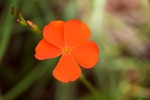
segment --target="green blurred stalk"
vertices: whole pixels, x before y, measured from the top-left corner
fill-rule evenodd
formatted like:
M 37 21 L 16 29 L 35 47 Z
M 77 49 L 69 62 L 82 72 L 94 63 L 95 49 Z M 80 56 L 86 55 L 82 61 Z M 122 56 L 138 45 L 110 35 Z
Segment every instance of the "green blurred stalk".
M 93 6 L 91 18 L 91 25 L 93 36 L 92 35 L 93 41 L 94 39 L 96 43 L 97 41 L 98 46 L 100 49 L 100 53 L 99 58 L 104 58 L 100 60 L 94 70 L 95 72 L 95 74 L 99 87 L 103 87 L 102 88 L 104 87 L 100 85 L 102 85 L 101 81 L 102 83 L 103 81 L 103 80 L 102 76 L 104 72 L 103 71 L 101 65 L 105 65 L 105 61 L 104 61 L 106 57 L 104 54 L 102 48 L 103 50 L 102 45 L 104 42 L 102 44 L 101 42 L 103 38 L 103 33 L 102 35 L 103 29 L 102 31 L 103 27 L 103 19 L 105 12 L 105 10 L 106 0 L 93 0 L 92 6 Z
M 50 59 L 52 60 L 47 60 L 42 62 L 35 67 L 28 75 L 27 73 L 27 76 L 15 86 L 9 91 L 5 94 L 4 93 L 3 100 L 12 100 L 16 98 L 21 94 L 27 90 L 35 81 L 41 79 L 45 74 L 49 73 L 51 68 L 50 64 L 52 64 L 56 62 L 58 60 L 54 59 Z
M 93 95 L 95 98 L 95 100 L 100 100 L 101 99 L 99 91 L 86 79 L 83 75 L 84 74 L 82 74 L 79 79 L 80 79 L 80 80 L 89 90 Z
M 104 21 L 105 10 L 106 2 L 108 1 L 104 0 L 94 0 L 93 3 L 93 9 L 92 13 L 91 22 L 92 31 L 94 34 L 93 38 L 95 38 L 93 39 L 97 42 L 99 49 L 100 47 L 100 54 L 99 58 L 104 58 L 100 60 L 95 68 L 95 75 L 100 88 L 101 88 L 101 92 L 109 91 L 105 89 L 108 89 L 108 85 L 105 85 L 105 83 L 103 83 L 104 79 L 103 81 L 104 77 L 102 76 L 106 75 L 105 70 L 108 70 L 106 68 L 104 69 L 103 65 L 104 66 L 106 67 L 109 66 L 107 61 L 109 61 L 110 58 L 107 58 L 107 53 L 105 49 L 107 47 L 104 45 L 108 42 L 105 39 L 107 39 L 103 36 L 105 36 L 103 32 L 104 30 L 103 31 L 103 26 L 105 19 Z M 112 96 L 111 96 L 113 100 L 119 100 L 120 98 L 120 96 L 117 96 L 117 92 L 118 93 L 116 89 L 117 88 L 116 85 L 116 80 L 114 76 L 114 73 L 111 73 L 110 76 L 110 80 L 109 78 L 110 83 L 109 86 L 110 84 L 110 89 L 111 95 L 114 95 Z M 107 96 L 106 98 L 109 98 L 110 94 L 109 93 L 107 94 L 106 92 Z M 106 41 L 106 43 L 104 42 Z
M 13 25 L 12 21 L 13 23 L 13 18 L 10 13 L 11 9 L 12 5 L 13 6 L 17 7 L 19 2 L 19 0 L 12 0 L 14 1 L 10 1 L 9 0 L 8 5 L 4 11 L 6 11 L 1 15 L 4 15 L 3 19 L 4 18 L 5 18 L 4 23 L 1 27 L 2 27 L 1 30 L 1 34 L 2 38 L 1 36 L 0 49 L 0 64 L 1 62 L 1 61 L 4 55 L 7 48 L 8 43 L 11 35 L 11 32 L 13 27 L 12 23 Z
M 63 84 L 59 82 L 55 82 L 56 84 L 56 89 L 55 96 L 55 100 L 72 100 L 73 96 L 73 89 L 74 83 Z
M 36 84 L 34 84 L 34 85 L 30 91 L 29 92 L 28 91 L 29 95 L 26 99 L 27 100 L 41 100 L 43 97 L 43 95 L 47 89 L 47 86 L 49 86 L 49 81 L 50 77 L 49 74 L 51 73 L 48 73 L 41 78 L 41 79 L 36 82 Z
M 103 26 L 103 19 L 105 10 L 106 0 L 93 0 L 93 4 L 92 7 L 93 5 L 91 20 L 91 25 L 93 33 L 97 35 L 101 35 L 100 31 L 101 32 L 102 32 Z

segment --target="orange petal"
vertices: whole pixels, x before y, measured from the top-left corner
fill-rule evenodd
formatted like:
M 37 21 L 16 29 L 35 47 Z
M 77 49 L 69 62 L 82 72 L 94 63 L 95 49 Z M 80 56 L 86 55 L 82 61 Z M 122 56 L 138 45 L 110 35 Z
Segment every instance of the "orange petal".
M 61 55 L 62 51 L 61 49 L 56 47 L 49 43 L 44 39 L 42 39 L 37 46 L 35 50 L 36 52 L 35 57 L 39 60 L 44 60 L 45 59 L 57 57 L 57 56 Z
M 64 36 L 65 42 L 67 46 L 73 46 L 80 43 L 85 41 L 88 40 L 89 36 L 90 38 L 90 30 L 87 26 L 86 24 L 85 24 L 80 21 L 76 20 L 71 20 L 67 22 L 64 24 Z
M 45 39 L 50 43 L 51 43 L 56 46 L 60 48 L 63 48 L 64 46 L 64 39 L 63 30 L 63 26 L 65 22 L 63 21 L 53 21 L 51 22 L 47 25 L 44 27 L 43 33 L 44 39 Z
M 64 83 L 66 83 L 70 81 L 75 81 L 78 77 L 79 79 L 79 77 L 81 73 L 81 69 L 80 68 L 73 57 L 71 56 L 73 55 L 68 54 L 64 54 L 60 59 L 60 60 L 57 65 L 53 72 L 53 76 L 58 80 Z
M 97 46 L 94 42 L 90 41 L 86 42 L 82 44 L 81 45 L 74 48 L 72 48 L 71 54 L 73 55 L 76 60 L 82 67 L 87 68 L 92 68 L 98 61 L 98 57 L 99 51 Z

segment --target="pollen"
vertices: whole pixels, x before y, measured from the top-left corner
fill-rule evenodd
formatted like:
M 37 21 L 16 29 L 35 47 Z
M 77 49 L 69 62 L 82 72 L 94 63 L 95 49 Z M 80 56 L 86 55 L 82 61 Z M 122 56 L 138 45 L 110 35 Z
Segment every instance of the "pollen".
M 65 53 L 69 53 L 70 52 L 70 48 L 64 48 L 63 51 Z

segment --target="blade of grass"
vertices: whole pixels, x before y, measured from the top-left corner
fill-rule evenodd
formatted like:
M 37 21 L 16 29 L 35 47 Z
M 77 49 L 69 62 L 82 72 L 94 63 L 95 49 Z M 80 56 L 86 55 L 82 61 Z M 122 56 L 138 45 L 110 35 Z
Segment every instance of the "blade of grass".
M 16 6 L 17 8 L 19 1 L 20 0 L 14 0 L 16 1 L 7 2 L 9 3 L 5 10 L 7 12 L 4 12 L 5 18 L 4 25 L 3 23 L 1 30 L 2 28 L 1 33 L 1 37 L 2 35 L 0 46 L 0 64 L 1 62 L 1 61 L 5 53 L 9 40 L 12 32 L 11 32 L 13 27 L 12 23 L 13 25 L 13 18 L 10 13 L 11 9 L 12 6 Z
M 58 82 L 56 84 L 56 94 L 55 92 L 56 96 L 55 94 L 55 100 L 72 100 L 73 96 L 72 98 L 73 94 L 73 85 L 75 85 L 71 83 L 67 84 L 63 84 Z
M 105 11 L 106 0 L 93 0 L 93 6 L 92 4 L 93 7 L 91 19 L 91 26 L 92 30 L 95 35 L 99 35 L 100 38 L 101 33 L 99 32 L 102 32 L 103 24 L 103 19 Z
M 56 62 L 56 59 L 50 59 L 52 60 L 47 60 L 42 62 L 38 65 L 28 74 L 27 75 L 24 79 L 23 77 L 23 80 L 22 80 L 15 86 L 9 91 L 5 94 L 4 93 L 3 99 L 6 100 L 11 100 L 17 98 L 17 96 L 18 96 L 24 92 L 37 80 L 38 80 L 44 76 L 42 75 L 46 75 L 44 74 L 49 73 L 52 66 L 49 65 L 52 64 Z
M 103 57 L 102 58 L 104 59 L 101 59 L 98 63 L 96 68 L 95 66 L 95 75 L 98 81 L 99 87 L 102 87 L 103 89 L 103 86 L 101 86 L 101 82 L 103 82 L 103 80 L 102 75 L 98 74 L 100 73 L 102 74 L 103 72 L 101 68 L 101 65 L 105 65 L 105 61 L 104 61 L 106 57 L 105 56 L 101 47 L 101 43 L 100 40 L 102 39 L 102 35 L 101 31 L 102 33 L 103 21 L 103 17 L 105 9 L 104 9 L 106 4 L 106 0 L 93 0 L 92 5 L 93 3 L 92 7 L 93 5 L 91 20 L 91 25 L 90 23 L 93 35 L 92 37 L 95 41 L 96 43 L 97 41 L 98 46 L 100 49 L 100 54 L 99 58 Z

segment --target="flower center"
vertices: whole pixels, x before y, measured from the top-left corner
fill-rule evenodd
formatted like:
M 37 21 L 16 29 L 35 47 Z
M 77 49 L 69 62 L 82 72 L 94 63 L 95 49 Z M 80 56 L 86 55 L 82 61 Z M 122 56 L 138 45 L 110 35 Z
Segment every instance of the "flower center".
M 70 49 L 68 48 L 64 48 L 63 51 L 65 53 L 69 53 L 70 51 Z

